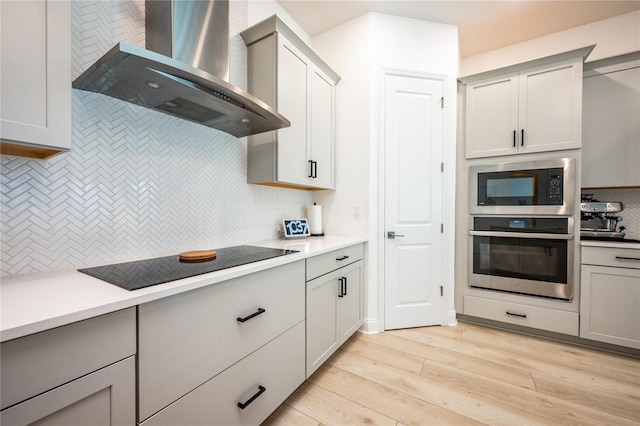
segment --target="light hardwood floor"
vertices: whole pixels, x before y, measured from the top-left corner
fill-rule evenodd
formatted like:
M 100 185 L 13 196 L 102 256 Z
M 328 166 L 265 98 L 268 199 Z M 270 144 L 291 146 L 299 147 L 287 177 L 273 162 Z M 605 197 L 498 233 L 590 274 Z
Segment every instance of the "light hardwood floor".
M 460 322 L 456 327 L 430 327 L 391 331 L 375 335 L 356 334 L 324 365 L 308 380 L 266 421 L 265 425 L 354 425 L 371 424 L 394 425 L 535 425 L 640 425 L 640 359 Z

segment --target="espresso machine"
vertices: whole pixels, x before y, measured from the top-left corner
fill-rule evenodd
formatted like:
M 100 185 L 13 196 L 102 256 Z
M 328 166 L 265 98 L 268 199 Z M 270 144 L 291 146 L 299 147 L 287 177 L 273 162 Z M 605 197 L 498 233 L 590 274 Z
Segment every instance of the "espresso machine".
M 580 208 L 581 214 L 581 237 L 621 239 L 625 237 L 624 227 L 617 227 L 618 223 L 623 219 L 617 214 L 623 210 L 623 204 L 620 202 L 601 202 L 588 196 L 583 196 Z

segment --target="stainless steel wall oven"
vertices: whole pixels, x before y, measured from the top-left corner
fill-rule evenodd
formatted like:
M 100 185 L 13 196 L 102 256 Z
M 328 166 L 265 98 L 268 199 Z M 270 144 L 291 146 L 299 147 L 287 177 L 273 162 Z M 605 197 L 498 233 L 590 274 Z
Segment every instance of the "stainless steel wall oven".
M 475 216 L 471 218 L 469 253 L 470 264 L 469 273 L 469 286 L 473 287 L 566 300 L 571 300 L 573 296 L 574 280 L 574 232 L 574 219 L 569 217 L 520 217 Z

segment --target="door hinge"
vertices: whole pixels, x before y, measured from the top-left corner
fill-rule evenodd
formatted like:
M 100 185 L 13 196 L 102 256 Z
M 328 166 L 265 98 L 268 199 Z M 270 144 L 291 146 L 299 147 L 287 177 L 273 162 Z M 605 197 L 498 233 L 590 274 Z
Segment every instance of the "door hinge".
M 440 286 L 440 296 L 443 296 L 443 286 Z
M 441 97 L 440 101 L 441 105 L 441 109 L 444 109 L 444 97 Z
M 440 227 L 441 233 L 444 233 L 444 225 L 442 222 Z

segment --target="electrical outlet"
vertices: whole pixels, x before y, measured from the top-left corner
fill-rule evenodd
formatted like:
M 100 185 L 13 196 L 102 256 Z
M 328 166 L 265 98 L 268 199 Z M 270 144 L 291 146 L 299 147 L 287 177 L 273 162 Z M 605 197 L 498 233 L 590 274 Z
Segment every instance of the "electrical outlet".
M 361 207 L 357 205 L 353 207 L 353 215 L 354 219 L 361 219 Z

